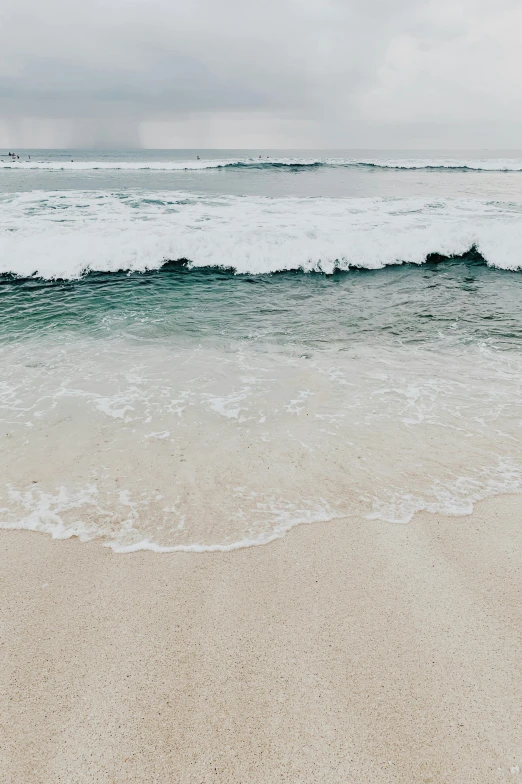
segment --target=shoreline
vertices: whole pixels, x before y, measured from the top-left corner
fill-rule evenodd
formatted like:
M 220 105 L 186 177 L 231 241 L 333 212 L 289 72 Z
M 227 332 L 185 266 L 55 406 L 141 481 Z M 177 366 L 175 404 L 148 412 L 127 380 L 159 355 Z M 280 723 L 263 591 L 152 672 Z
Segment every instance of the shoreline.
M 419 512 L 406 526 L 358 519 L 300 525 L 272 544 L 223 553 L 117 554 L 98 542 L 81 543 L 23 531 L 0 531 L 1 572 L 0 767 L 8 784 L 107 782 L 335 782 L 383 784 L 522 782 L 522 591 L 520 495 L 509 495 L 478 502 L 472 515 L 458 518 Z

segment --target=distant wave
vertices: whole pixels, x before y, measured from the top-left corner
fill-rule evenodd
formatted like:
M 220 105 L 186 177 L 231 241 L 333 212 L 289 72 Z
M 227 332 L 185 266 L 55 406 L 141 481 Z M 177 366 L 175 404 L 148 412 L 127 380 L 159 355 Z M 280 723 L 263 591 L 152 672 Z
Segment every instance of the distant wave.
M 508 270 L 522 269 L 522 203 L 486 202 L 471 199 L 375 198 L 330 199 L 318 198 L 204 197 L 184 193 L 80 191 L 34 192 L 5 195 L 0 198 L 0 273 L 56 279 L 77 278 L 88 272 L 140 271 L 159 268 L 168 260 L 186 259 L 192 267 L 219 267 L 249 274 L 262 274 L 293 270 L 329 272 L 354 268 L 375 269 L 402 263 L 419 264 L 438 258 L 460 257 L 473 248 L 489 265 Z
M 469 160 L 465 161 L 453 160 L 440 161 L 436 159 L 434 160 L 399 160 L 392 161 L 359 161 L 351 165 L 363 168 L 376 169 L 409 170 L 442 171 L 469 172 L 474 171 L 497 172 L 518 172 L 522 171 L 522 159 L 506 160 L 502 159 L 480 160 Z
M 243 158 L 245 159 L 219 159 L 167 161 L 136 161 L 104 160 L 99 161 L 49 160 L 24 160 L 13 162 L 6 160 L 0 160 L 0 168 L 15 170 L 84 171 L 108 170 L 127 171 L 193 171 L 213 169 L 258 169 L 315 168 L 323 166 L 339 166 L 348 165 L 348 162 L 338 162 L 316 159 L 295 159 L 285 158 L 269 160 L 261 159 Z
M 522 158 L 463 159 L 415 158 L 404 159 L 350 158 L 321 158 L 313 159 L 297 158 L 258 158 L 189 160 L 181 161 L 134 161 L 102 160 L 98 161 L 52 160 L 22 160 L 14 162 L 4 159 L 0 161 L 0 169 L 23 170 L 80 171 L 112 170 L 125 171 L 193 171 L 213 169 L 286 170 L 311 170 L 319 168 L 375 169 L 380 170 L 412 170 L 465 172 L 478 171 L 501 172 L 522 172 Z

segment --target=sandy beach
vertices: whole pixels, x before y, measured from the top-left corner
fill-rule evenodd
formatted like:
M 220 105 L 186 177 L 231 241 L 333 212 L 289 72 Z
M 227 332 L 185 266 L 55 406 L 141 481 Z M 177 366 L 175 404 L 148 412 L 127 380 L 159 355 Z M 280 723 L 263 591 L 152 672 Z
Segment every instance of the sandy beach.
M 410 525 L 345 520 L 299 527 L 274 544 L 225 554 L 117 555 L 95 543 L 86 545 L 21 531 L 1 531 L 1 781 L 10 784 L 190 782 L 340 782 L 363 784 L 481 784 L 522 781 L 522 594 L 520 496 L 507 496 L 479 504 L 471 517 L 448 518 L 419 514 Z

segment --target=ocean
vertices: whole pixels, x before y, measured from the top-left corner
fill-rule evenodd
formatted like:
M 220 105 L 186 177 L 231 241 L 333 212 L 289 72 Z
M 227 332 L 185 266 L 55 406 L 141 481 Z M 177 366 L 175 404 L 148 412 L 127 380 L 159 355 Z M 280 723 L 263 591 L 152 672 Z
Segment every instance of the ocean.
M 331 519 L 379 519 L 383 525 L 408 523 L 419 510 L 448 515 L 470 515 L 477 500 L 522 490 L 522 151 L 139 151 L 17 151 L 19 159 L 0 156 L 0 527 L 45 532 L 55 537 L 97 540 L 117 551 L 222 551 L 268 543 L 303 523 L 321 524 L 327 537 Z

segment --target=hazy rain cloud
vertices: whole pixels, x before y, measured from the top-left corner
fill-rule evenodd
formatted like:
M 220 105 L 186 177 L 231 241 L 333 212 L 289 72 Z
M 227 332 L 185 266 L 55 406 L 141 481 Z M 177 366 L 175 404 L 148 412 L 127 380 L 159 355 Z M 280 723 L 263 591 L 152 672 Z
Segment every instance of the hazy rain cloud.
M 522 23 L 522 6 L 507 0 L 416 1 L 354 0 L 265 0 L 264 4 L 234 0 L 152 0 L 95 0 L 89 4 L 54 0 L 4 0 L 0 17 L 0 144 L 24 146 L 108 145 L 257 147 L 261 146 L 331 147 L 518 146 L 522 124 L 519 77 L 522 55 L 518 39 Z

